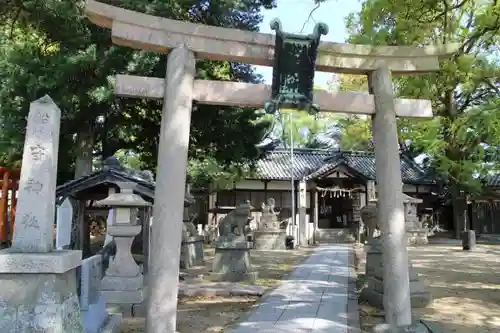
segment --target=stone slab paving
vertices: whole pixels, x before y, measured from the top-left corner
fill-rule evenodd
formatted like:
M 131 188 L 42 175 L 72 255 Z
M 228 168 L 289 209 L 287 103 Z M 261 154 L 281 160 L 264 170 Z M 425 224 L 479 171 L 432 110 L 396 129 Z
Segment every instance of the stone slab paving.
M 352 253 L 351 246 L 339 244 L 330 244 L 318 247 L 312 255 L 295 269 L 287 279 L 282 281 L 279 286 L 264 297 L 258 306 L 250 312 L 248 316 L 230 329 L 223 331 L 227 333 L 251 333 L 255 332 L 270 333 L 347 333 L 355 332 L 357 323 L 353 323 L 349 312 L 356 311 L 357 317 L 357 307 L 349 306 L 353 285 L 351 262 L 350 257 Z

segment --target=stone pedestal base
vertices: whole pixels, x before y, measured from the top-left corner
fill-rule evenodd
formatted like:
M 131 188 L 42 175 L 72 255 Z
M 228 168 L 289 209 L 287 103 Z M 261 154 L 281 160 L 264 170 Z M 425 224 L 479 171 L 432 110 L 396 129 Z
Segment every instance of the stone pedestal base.
M 384 292 L 383 279 L 383 266 L 380 239 L 373 239 L 368 247 L 366 262 L 366 282 L 367 284 L 361 293 L 360 298 L 368 302 L 371 305 L 383 309 L 383 296 Z M 426 306 L 430 301 L 430 294 L 424 285 L 419 279 L 412 265 L 409 262 L 410 289 L 411 305 L 415 308 L 421 308 Z
M 422 321 L 418 321 L 409 326 L 392 327 L 388 324 L 380 324 L 375 326 L 372 333 L 441 333 L 441 331 L 432 327 L 432 326 Z
M 286 250 L 286 231 L 278 229 L 279 230 L 260 230 L 254 231 L 254 249 L 259 250 Z
M 407 229 L 406 233 L 408 242 L 408 245 L 423 245 L 428 244 L 428 229 L 424 228 L 410 228 L 412 229 Z
M 120 327 L 122 319 L 122 314 L 109 314 L 101 329 L 100 329 L 96 332 L 101 333 L 116 333 L 120 332 Z
M 75 268 L 81 264 L 81 251 L 56 251 L 45 254 L 31 253 L 15 253 L 8 249 L 0 252 L 0 333 L 28 333 L 39 332 L 62 333 L 72 332 L 77 333 L 85 333 L 80 313 L 79 300 L 77 294 Z
M 380 309 L 384 309 L 383 300 L 383 290 L 380 289 L 383 288 L 383 280 L 370 279 L 367 286 L 363 289 L 359 298 L 367 302 L 371 305 Z M 431 298 L 429 293 L 424 290 L 420 292 L 416 292 L 415 290 L 411 290 L 411 304 L 412 308 L 425 308 L 430 302 Z M 410 284 L 410 289 L 415 289 L 415 287 L 411 281 Z M 418 281 L 417 286 L 422 282 Z
M 143 275 L 141 274 L 133 277 L 113 276 L 105 276 L 102 281 L 102 293 L 105 298 L 107 303 L 116 304 L 135 304 L 142 303 L 144 299 L 143 284 Z
M 180 262 L 180 267 L 184 269 L 189 268 L 195 266 L 200 266 L 204 264 L 204 247 L 203 249 L 204 241 L 204 236 L 195 236 L 193 237 L 189 237 L 182 241 L 181 247 Z
M 258 273 L 252 270 L 250 252 L 251 248 L 245 241 L 240 243 L 226 244 L 222 243 L 216 244 L 215 254 L 211 279 L 218 281 L 236 282 L 245 281 L 253 281 L 258 278 Z
M 121 313 L 108 314 L 106 310 L 106 304 L 104 296 L 100 296 L 98 303 L 89 305 L 88 309 L 81 312 L 82 319 L 84 325 L 85 333 L 115 333 L 119 332 L 122 317 Z

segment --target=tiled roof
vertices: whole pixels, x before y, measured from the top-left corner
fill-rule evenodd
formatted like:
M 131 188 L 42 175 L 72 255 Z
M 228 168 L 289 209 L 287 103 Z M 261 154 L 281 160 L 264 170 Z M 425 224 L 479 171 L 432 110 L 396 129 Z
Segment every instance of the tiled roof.
M 118 185 L 119 182 L 131 182 L 136 184 L 135 191 L 151 199 L 154 199 L 154 195 L 155 183 L 153 174 L 151 172 L 131 169 L 123 167 L 120 165 L 106 165 L 105 163 L 103 169 L 77 179 L 64 183 L 56 188 L 56 198 L 71 196 L 76 193 L 104 184 L 114 184 Z M 194 198 L 190 194 L 185 196 L 185 203 L 190 204 L 194 202 Z
M 500 173 L 498 174 L 492 175 L 486 178 L 486 182 L 487 186 L 496 187 L 500 187 Z
M 69 181 L 61 185 L 56 188 L 56 197 L 60 196 L 64 196 L 76 190 L 77 191 L 105 183 L 126 182 L 132 182 L 145 187 L 154 191 L 154 181 L 137 176 L 121 170 L 111 169 L 103 169 L 77 179 Z
M 265 156 L 258 160 L 256 164 L 256 175 L 258 179 L 281 180 L 286 180 L 291 179 L 292 170 L 291 155 L 289 150 L 280 149 L 276 149 L 266 153 Z M 332 152 L 325 150 L 294 149 L 293 160 L 293 175 L 295 179 L 301 179 L 318 168 L 325 164 L 325 160 L 332 156 Z
M 368 152 L 362 152 L 346 151 L 331 149 L 327 150 L 313 149 L 294 149 L 294 158 L 293 175 L 295 179 L 311 179 L 326 176 L 341 164 L 354 171 L 359 176 L 368 180 L 375 180 L 375 157 L 374 153 Z M 291 156 L 289 150 L 277 149 L 267 153 L 264 157 L 257 161 L 257 169 L 256 174 L 258 179 L 281 180 L 286 180 L 291 179 Z M 431 184 L 435 182 L 432 179 L 426 176 L 423 170 L 412 160 L 405 155 L 401 155 L 401 169 L 403 182 L 409 184 Z

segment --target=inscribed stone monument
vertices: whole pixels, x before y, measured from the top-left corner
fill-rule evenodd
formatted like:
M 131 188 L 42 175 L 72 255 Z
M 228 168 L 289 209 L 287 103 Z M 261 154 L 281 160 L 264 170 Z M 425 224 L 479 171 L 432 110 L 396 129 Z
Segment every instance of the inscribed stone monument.
M 254 248 L 258 250 L 286 250 L 286 230 L 280 228 L 280 223 L 278 218 L 278 214 L 274 211 L 275 203 L 275 199 L 269 198 L 267 204 L 263 202 L 261 208 L 262 214 L 258 225 L 258 229 L 254 232 Z
M 24 149 L 16 215 L 16 222 L 12 247 L 0 252 L 0 326 L 0 333 L 28 333 L 39 332 L 62 333 L 84 333 L 80 313 L 79 302 L 76 290 L 75 268 L 81 264 L 81 251 L 53 251 L 53 232 L 55 209 L 55 195 L 60 119 L 61 112 L 48 95 L 31 103 Z
M 28 123 L 22 161 L 22 170 L 21 174 L 16 212 L 16 223 L 13 238 L 12 249 L 18 252 L 45 253 L 53 250 L 53 229 L 55 210 L 55 194 L 57 175 L 57 165 L 60 121 L 60 111 L 50 98 L 46 96 L 32 103 L 28 117 Z
M 72 224 L 73 210 L 72 205 L 67 197 L 58 208 L 57 206 L 56 237 L 56 249 L 62 249 L 70 245 L 71 241 Z

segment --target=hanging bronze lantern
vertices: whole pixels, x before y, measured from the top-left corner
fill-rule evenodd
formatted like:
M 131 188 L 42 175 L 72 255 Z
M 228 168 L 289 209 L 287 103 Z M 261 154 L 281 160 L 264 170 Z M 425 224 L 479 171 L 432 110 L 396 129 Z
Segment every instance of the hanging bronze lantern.
M 292 34 L 283 32 L 281 24 L 277 18 L 270 22 L 271 29 L 276 31 L 273 73 L 272 90 L 272 100 L 265 104 L 265 110 L 267 113 L 274 114 L 278 111 L 280 107 L 287 107 L 306 111 L 312 114 L 319 112 L 319 107 L 313 104 L 313 91 L 316 57 L 321 35 L 326 35 L 328 32 L 328 26 L 323 23 L 316 23 L 313 34 L 306 35 Z

